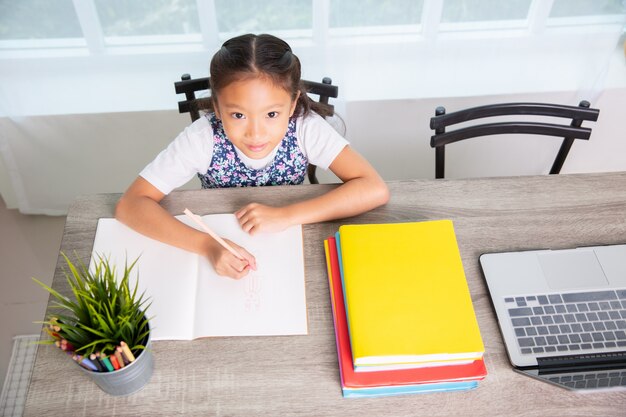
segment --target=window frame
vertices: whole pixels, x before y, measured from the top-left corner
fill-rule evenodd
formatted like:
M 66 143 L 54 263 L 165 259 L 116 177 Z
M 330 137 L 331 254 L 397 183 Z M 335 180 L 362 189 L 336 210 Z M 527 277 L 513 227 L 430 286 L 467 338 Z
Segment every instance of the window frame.
M 396 42 L 398 38 L 426 40 L 451 34 L 468 34 L 472 37 L 492 38 L 504 34 L 515 33 L 519 36 L 531 35 L 545 30 L 583 25 L 589 27 L 623 22 L 626 15 L 598 15 L 549 18 L 553 0 L 531 0 L 527 19 L 478 21 L 474 22 L 441 22 L 444 0 L 424 0 L 420 24 L 342 27 L 330 28 L 329 23 L 330 0 L 312 0 L 312 26 L 307 29 L 272 31 L 276 35 L 288 41 L 307 41 L 322 47 L 332 39 L 342 43 L 353 41 L 359 44 L 370 42 Z M 82 38 L 22 40 L 0 40 L 0 59 L 5 58 L 64 56 L 117 54 L 124 53 L 134 54 L 141 53 L 143 46 L 146 53 L 172 53 L 171 46 L 180 45 L 183 51 L 214 49 L 225 40 L 238 34 L 230 32 L 218 32 L 215 0 L 196 0 L 201 32 L 192 34 L 104 37 L 94 0 L 73 0 L 77 17 L 84 34 Z

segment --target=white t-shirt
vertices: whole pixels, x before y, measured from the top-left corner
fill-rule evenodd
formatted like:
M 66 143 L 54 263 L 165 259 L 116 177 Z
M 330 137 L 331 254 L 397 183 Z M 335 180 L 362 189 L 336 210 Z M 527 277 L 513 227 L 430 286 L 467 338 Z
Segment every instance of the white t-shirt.
M 175 140 L 138 174 L 164 194 L 169 194 L 172 190 L 185 184 L 198 173 L 205 174 L 209 168 L 212 159 L 214 142 L 212 126 L 206 116 L 197 120 L 180 133 Z M 311 111 L 306 117 L 299 117 L 296 121 L 296 136 L 299 147 L 310 163 L 326 170 L 341 151 L 348 143 L 325 119 Z M 238 156 L 242 162 L 252 169 L 260 169 L 270 165 L 275 156 L 280 144 L 264 159 L 252 159 L 247 157 L 239 149 L 235 147 Z

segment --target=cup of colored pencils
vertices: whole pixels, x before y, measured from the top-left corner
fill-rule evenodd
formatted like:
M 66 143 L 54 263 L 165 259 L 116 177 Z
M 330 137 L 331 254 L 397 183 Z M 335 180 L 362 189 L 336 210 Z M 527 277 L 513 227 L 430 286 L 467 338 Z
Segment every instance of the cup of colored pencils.
M 131 271 L 138 260 L 129 264 L 125 261 L 123 269 L 117 270 L 107 257 L 99 256 L 97 260 L 93 260 L 90 268 L 81 262 L 73 263 L 63 254 L 69 270 L 65 274 L 70 287 L 70 296 L 66 296 L 36 280 L 42 286 L 50 292 L 56 312 L 43 322 L 45 331 L 51 337 L 39 343 L 46 344 L 54 344 L 72 360 L 103 390 L 112 395 L 128 395 L 142 388 L 149 380 L 153 370 L 153 360 L 150 345 L 150 324 L 146 312 L 150 302 L 143 293 L 139 293 L 137 279 L 131 286 Z M 122 271 L 122 275 L 118 276 L 118 271 Z

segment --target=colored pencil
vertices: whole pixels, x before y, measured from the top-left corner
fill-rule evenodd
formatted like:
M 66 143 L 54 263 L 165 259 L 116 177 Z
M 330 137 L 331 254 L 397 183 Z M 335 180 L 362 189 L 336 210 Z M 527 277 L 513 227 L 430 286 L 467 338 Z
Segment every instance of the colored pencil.
M 61 341 L 61 345 L 63 349 L 66 350 L 71 351 L 75 351 L 75 349 L 73 345 L 69 343 L 66 339 L 62 339 Z M 65 347 L 64 349 L 63 347 L 64 345 Z
M 121 347 L 119 347 L 115 350 L 114 355 L 121 369 L 122 368 L 126 365 L 126 364 L 123 358 L 123 356 L 121 352 Z
M 247 260 L 243 256 L 230 245 L 226 242 L 218 235 L 205 224 L 200 217 L 194 214 L 187 208 L 184 210 L 184 214 L 186 215 L 197 224 L 208 234 L 226 249 L 234 255 L 241 260 Z
M 96 355 L 97 354 L 92 353 L 89 357 L 90 361 L 95 365 L 99 372 L 103 372 L 106 370 L 102 364 L 98 359 Z
M 102 362 L 109 372 L 115 371 L 114 370 L 114 368 L 110 361 L 108 357 L 103 356 L 101 359 Z
M 127 365 L 131 362 L 130 361 L 125 355 L 121 346 L 117 346 L 116 349 L 116 353 L 118 353 L 122 358 L 124 365 Z
M 109 355 L 108 359 L 109 359 L 115 371 L 116 370 L 120 369 L 120 366 L 115 355 L 111 354 L 113 355 Z
M 130 362 L 132 362 L 136 359 L 135 358 L 133 354 L 126 343 L 127 342 L 122 341 L 121 343 L 120 341 L 120 345 L 124 354 Z
M 73 355 L 73 359 L 86 369 L 90 370 L 91 371 L 96 371 L 98 370 L 96 366 L 88 359 L 80 355 Z

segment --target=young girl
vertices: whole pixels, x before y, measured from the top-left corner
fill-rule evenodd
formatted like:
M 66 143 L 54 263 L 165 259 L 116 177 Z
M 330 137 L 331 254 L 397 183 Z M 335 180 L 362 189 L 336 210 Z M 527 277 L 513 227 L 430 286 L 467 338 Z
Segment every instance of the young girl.
M 297 184 L 303 183 L 309 162 L 331 171 L 343 181 L 342 185 L 319 197 L 282 207 L 273 207 L 252 202 L 239 209 L 235 214 L 243 230 L 251 234 L 261 231 L 281 231 L 293 225 L 318 222 L 356 215 L 386 203 L 389 197 L 387 186 L 370 164 L 355 151 L 348 144 L 315 110 L 324 109 L 306 95 L 301 79 L 300 63 L 287 43 L 273 36 L 248 34 L 227 40 L 211 60 L 210 71 L 212 110 L 188 127 L 144 169 L 118 202 L 115 215 L 117 219 L 144 235 L 207 257 L 218 274 L 238 279 L 257 267 L 254 256 L 241 247 L 229 241 L 246 259 L 238 259 L 207 234 L 187 226 L 170 215 L 159 203 L 172 190 L 184 184 L 197 174 L 204 188 Z

